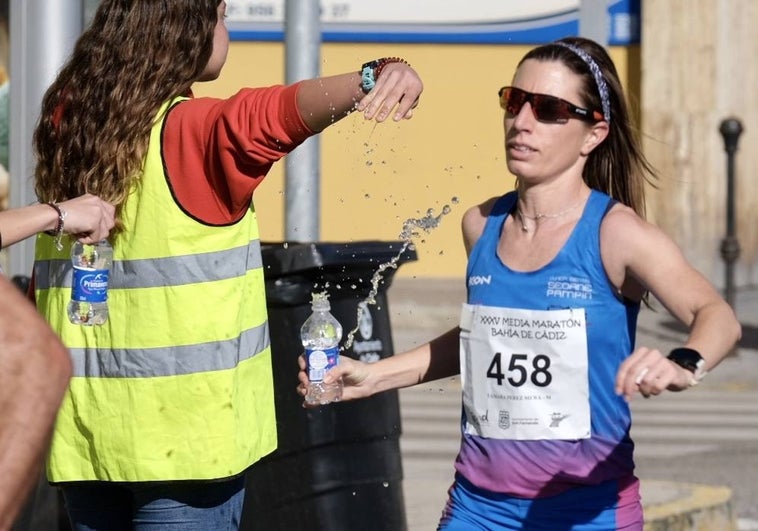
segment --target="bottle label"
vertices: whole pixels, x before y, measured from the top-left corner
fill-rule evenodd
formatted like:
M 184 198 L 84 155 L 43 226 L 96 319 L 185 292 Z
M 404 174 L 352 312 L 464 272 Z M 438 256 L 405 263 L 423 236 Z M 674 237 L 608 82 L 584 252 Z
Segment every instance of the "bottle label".
M 318 382 L 322 381 L 326 372 L 330 369 L 336 366 L 339 362 L 339 348 L 336 346 L 326 349 L 306 349 L 306 359 L 308 367 L 308 377 L 311 382 Z
M 75 267 L 73 269 L 72 294 L 72 300 L 80 302 L 96 303 L 105 302 L 107 299 L 107 294 L 109 275 L 109 270 L 105 269 L 91 269 Z

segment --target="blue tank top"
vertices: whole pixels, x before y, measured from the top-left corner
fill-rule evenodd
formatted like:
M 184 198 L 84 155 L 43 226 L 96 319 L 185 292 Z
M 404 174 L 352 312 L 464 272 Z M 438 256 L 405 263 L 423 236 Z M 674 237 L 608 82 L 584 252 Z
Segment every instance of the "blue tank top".
M 614 201 L 606 194 L 593 190 L 581 216 L 565 244 L 551 262 L 538 270 L 527 272 L 514 271 L 502 263 L 497 254 L 498 243 L 507 217 L 516 209 L 517 193 L 511 192 L 497 200 L 486 222 L 483 233 L 472 249 L 467 269 L 468 304 L 529 310 L 584 309 L 586 318 L 589 391 L 591 432 L 589 438 L 573 440 L 520 440 L 487 438 L 464 433 L 455 469 L 478 488 L 528 498 L 554 495 L 580 485 L 590 485 L 631 476 L 633 469 L 633 443 L 629 435 L 631 420 L 628 403 L 614 391 L 616 373 L 622 361 L 632 352 L 639 304 L 620 298 L 608 279 L 600 257 L 600 223 Z

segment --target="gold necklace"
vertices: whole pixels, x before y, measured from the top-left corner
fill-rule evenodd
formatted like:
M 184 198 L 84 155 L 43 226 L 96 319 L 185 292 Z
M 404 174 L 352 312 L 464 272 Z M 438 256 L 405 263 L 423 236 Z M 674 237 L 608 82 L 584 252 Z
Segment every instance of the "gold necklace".
M 583 198 L 569 207 L 557 213 L 551 214 L 538 214 L 531 216 L 524 214 L 519 205 L 517 208 L 517 212 L 521 221 L 522 229 L 523 232 L 528 232 L 529 230 L 525 222 L 525 219 L 529 219 L 535 222 L 535 224 L 539 221 L 545 219 L 554 219 L 565 215 L 576 208 L 586 200 Z

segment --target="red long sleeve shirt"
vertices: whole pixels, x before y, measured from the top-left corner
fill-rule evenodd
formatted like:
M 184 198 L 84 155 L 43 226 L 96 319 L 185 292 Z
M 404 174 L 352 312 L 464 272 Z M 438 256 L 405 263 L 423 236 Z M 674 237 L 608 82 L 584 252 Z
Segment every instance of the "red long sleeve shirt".
M 288 86 L 275 86 L 264 88 L 244 89 L 228 99 L 194 98 L 182 102 L 172 108 L 167 117 L 162 135 L 162 154 L 168 181 L 177 202 L 190 216 L 210 225 L 226 225 L 239 220 L 250 205 L 253 192 L 275 162 L 291 151 L 314 133 L 304 122 L 297 107 L 296 100 L 299 83 Z

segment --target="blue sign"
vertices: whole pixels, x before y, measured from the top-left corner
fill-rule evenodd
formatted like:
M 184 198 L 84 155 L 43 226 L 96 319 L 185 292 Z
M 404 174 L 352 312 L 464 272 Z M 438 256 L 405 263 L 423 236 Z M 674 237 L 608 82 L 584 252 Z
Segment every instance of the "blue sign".
M 321 0 L 322 41 L 327 42 L 457 43 L 504 44 L 537 44 L 579 34 L 580 0 L 542 0 L 535 2 L 520 0 L 387 0 L 372 2 L 365 0 Z M 285 0 L 227 0 L 227 23 L 232 40 L 269 41 L 280 41 L 284 39 Z M 640 39 L 640 0 L 607 0 L 607 10 L 609 34 L 606 45 L 624 45 L 638 43 Z

